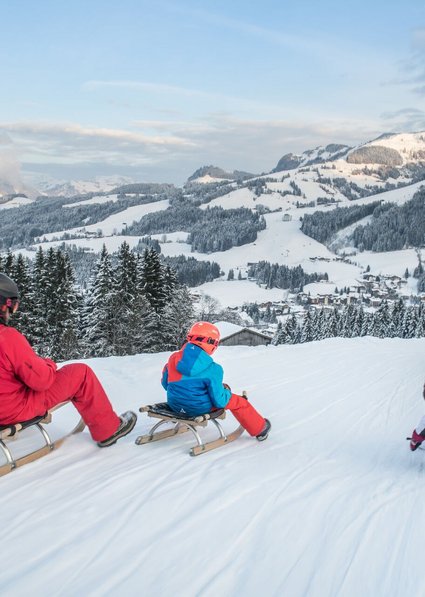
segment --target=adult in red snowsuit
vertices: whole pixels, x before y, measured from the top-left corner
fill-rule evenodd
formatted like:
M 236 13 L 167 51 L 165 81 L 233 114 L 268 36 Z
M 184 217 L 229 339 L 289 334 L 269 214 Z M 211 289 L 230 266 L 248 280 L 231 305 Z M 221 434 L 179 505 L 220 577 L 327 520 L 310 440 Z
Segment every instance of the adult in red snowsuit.
M 15 283 L 4 274 L 0 274 L 0 425 L 11 424 L 28 420 L 40 415 L 44 415 L 46 411 L 62 402 L 70 400 L 78 411 L 88 427 L 93 439 L 102 447 L 113 444 L 119 438 L 130 432 L 136 421 L 136 415 L 130 411 L 119 417 L 115 412 L 100 382 L 90 367 L 84 364 L 71 364 L 58 368 L 55 362 L 48 358 L 41 358 L 35 353 L 26 339 L 18 330 L 7 326 L 11 314 L 16 311 L 18 304 L 18 290 Z

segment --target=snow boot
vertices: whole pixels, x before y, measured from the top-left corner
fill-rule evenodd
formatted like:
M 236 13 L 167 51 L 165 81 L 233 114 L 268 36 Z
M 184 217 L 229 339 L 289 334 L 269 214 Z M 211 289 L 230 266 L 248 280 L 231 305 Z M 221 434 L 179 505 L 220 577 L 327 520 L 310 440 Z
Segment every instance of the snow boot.
M 135 425 L 137 420 L 137 416 L 133 411 L 128 411 L 120 415 L 121 423 L 117 430 L 113 435 L 106 439 L 102 441 L 97 442 L 98 447 L 107 447 L 116 443 L 117 440 L 131 432 Z
M 265 425 L 263 429 L 260 434 L 257 435 L 256 438 L 258 441 L 262 441 L 266 440 L 269 434 L 271 428 L 271 424 L 269 420 L 267 419 L 265 419 Z
M 419 434 L 414 430 L 410 439 L 410 451 L 414 451 L 420 446 L 423 441 L 425 441 L 425 437 Z

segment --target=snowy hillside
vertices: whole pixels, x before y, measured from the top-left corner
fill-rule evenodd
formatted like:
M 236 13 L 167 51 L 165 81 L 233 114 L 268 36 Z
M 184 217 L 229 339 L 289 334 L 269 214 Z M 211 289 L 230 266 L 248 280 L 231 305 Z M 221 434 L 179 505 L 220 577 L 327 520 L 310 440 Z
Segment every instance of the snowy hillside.
M 85 432 L 68 440 L 60 450 L 1 479 L 2 534 L 6 540 L 0 575 L 1 592 L 5 595 L 117 595 L 235 596 L 346 597 L 401 597 L 422 595 L 423 573 L 423 480 L 425 452 L 410 453 L 405 439 L 425 409 L 421 394 L 424 377 L 425 340 L 366 339 L 336 339 L 294 346 L 220 348 L 216 357 L 226 370 L 226 380 L 236 392 L 246 389 L 254 405 L 274 423 L 269 439 L 261 444 L 245 434 L 234 443 L 193 459 L 187 453 L 193 441 L 184 435 L 151 445 L 135 446 L 135 437 L 149 429 L 152 420 L 141 414 L 135 430 L 113 447 L 100 451 Z M 121 411 L 164 399 L 158 378 L 167 353 L 91 360 L 117 409 Z M 224 423 L 230 430 L 236 426 L 230 414 Z
M 356 226 L 366 223 L 367 219 L 358 221 L 350 227 L 339 231 L 329 248 L 304 234 L 300 229 L 303 216 L 319 210 L 327 212 L 337 207 L 348 207 L 378 202 L 390 202 L 401 205 L 409 201 L 424 184 L 425 168 L 425 133 L 407 134 L 381 135 L 383 136 L 355 148 L 333 144 L 278 161 L 285 169 L 248 180 L 232 181 L 232 190 L 201 205 L 201 209 L 219 207 L 227 210 L 244 207 L 265 215 L 266 229 L 259 232 L 255 242 L 235 247 L 223 252 L 201 253 L 193 251 L 188 241 L 188 230 L 152 235 L 160 242 L 162 253 L 171 257 L 181 255 L 198 259 L 217 262 L 224 274 L 220 279 L 203 285 L 197 290 L 212 295 L 223 307 L 241 305 L 245 302 L 273 300 L 281 300 L 285 293 L 276 289 L 268 290 L 258 287 L 253 281 L 239 280 L 227 281 L 227 274 L 232 269 L 239 276 L 246 278 L 249 264 L 263 260 L 292 267 L 299 265 L 308 273 L 328 273 L 330 287 L 347 287 L 354 285 L 368 266 L 375 275 L 392 275 L 403 276 L 407 267 L 410 273 L 418 263 L 417 251 L 413 248 L 382 253 L 367 251 L 359 253 L 349 244 L 348 235 Z M 125 239 L 132 248 L 138 243 L 140 237 L 125 235 L 127 227 L 147 214 L 166 209 L 169 203 L 165 200 L 131 207 L 100 221 L 88 220 L 86 225 L 43 234 L 28 255 L 32 256 L 39 243 L 45 248 L 63 243 L 63 235 L 71 235 L 64 242 L 98 252 L 104 243 L 112 253 Z M 211 165 L 200 169 L 191 177 L 198 182 L 211 183 L 225 172 Z M 117 202 L 117 194 L 102 194 L 85 199 L 63 208 Z M 344 252 L 350 254 L 350 259 L 342 261 L 339 257 Z M 386 158 L 395 160 L 395 166 L 386 164 Z M 412 279 L 410 288 L 414 293 L 416 282 Z

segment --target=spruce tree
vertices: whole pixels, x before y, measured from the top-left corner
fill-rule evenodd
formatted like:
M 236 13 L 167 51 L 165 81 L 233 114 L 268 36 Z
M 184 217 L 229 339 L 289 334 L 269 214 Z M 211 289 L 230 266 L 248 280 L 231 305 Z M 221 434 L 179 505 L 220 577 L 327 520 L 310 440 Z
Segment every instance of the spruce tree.
M 54 314 L 53 339 L 51 355 L 54 359 L 63 360 L 68 360 L 79 356 L 78 328 L 79 326 L 79 298 L 75 286 L 75 277 L 74 272 L 67 254 L 58 249 L 56 256 L 56 263 L 54 279 L 55 281 L 55 287 L 53 293 L 53 299 L 52 310 Z
M 174 294 L 167 304 L 160 317 L 161 341 L 161 350 L 176 350 L 180 348 L 185 340 L 187 332 L 194 320 L 193 301 L 187 287 L 181 286 L 174 290 Z
M 302 343 L 309 342 L 313 340 L 313 326 L 312 315 L 310 311 L 308 311 L 305 313 L 303 325 L 301 333 L 301 340 L 300 340 Z
M 32 278 L 27 298 L 32 308 L 31 315 L 28 322 L 27 338 L 37 352 L 41 355 L 47 356 L 48 352 L 48 339 L 51 332 L 47 326 L 47 313 L 48 305 L 47 290 L 50 284 L 48 280 L 49 274 L 46 270 L 46 256 L 41 246 L 37 250 L 35 257 L 32 272 Z
M 110 256 L 104 244 L 102 249 L 88 293 L 84 311 L 84 333 L 86 350 L 87 356 L 109 356 L 115 354 L 115 329 L 116 297 L 115 292 L 116 286 Z
M 160 261 L 158 253 L 153 249 L 146 249 L 141 263 L 140 274 L 140 283 L 143 293 L 155 311 L 158 315 L 165 308 L 167 292 L 165 285 L 164 278 L 164 269 Z
M 135 301 L 138 294 L 138 286 L 136 256 L 131 251 L 127 242 L 123 242 L 119 248 L 117 264 L 115 271 L 113 290 L 113 294 L 115 310 L 114 318 L 115 334 L 114 348 L 115 354 L 120 355 L 133 354 L 134 350 L 133 343 L 133 336 L 137 329 L 138 324 L 136 320 L 135 307 Z
M 17 329 L 26 336 L 29 333 L 32 308 L 30 297 L 31 273 L 28 260 L 24 259 L 21 253 L 13 259 L 10 273 L 10 277 L 14 280 L 18 287 L 19 291 L 19 308 L 14 317 L 10 320 L 9 324 Z

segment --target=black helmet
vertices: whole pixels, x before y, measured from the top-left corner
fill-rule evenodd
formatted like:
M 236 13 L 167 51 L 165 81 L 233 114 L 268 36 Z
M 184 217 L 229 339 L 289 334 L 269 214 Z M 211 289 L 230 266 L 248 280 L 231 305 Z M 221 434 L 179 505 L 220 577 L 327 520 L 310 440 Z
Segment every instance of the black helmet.
M 15 282 L 6 275 L 0 272 L 0 300 L 3 299 L 13 298 L 18 299 L 19 297 L 19 291 L 17 286 Z

